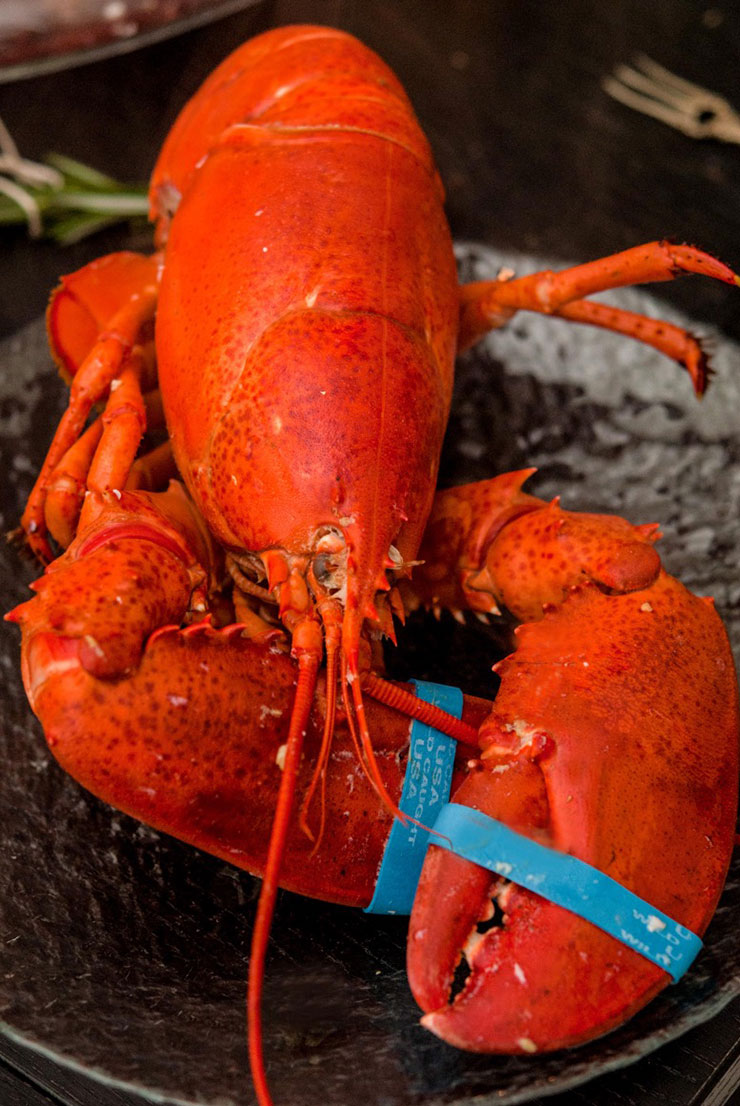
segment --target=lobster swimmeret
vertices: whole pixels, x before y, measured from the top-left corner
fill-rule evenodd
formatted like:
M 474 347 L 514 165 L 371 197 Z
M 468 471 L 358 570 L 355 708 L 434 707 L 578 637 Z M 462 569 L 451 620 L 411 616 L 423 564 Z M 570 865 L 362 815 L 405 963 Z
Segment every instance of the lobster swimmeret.
M 356 906 L 368 904 L 399 797 L 409 741 L 409 715 L 427 709 L 381 677 L 378 640 L 393 635 L 393 617 L 420 605 L 495 613 L 502 607 L 522 622 L 494 704 L 466 697 L 461 723 L 439 712 L 432 721 L 461 740 L 452 798 L 602 870 L 689 929 L 702 933 L 715 909 L 729 861 L 735 824 L 738 729 L 737 681 L 726 635 L 713 607 L 664 572 L 654 546 L 656 528 L 605 516 L 571 514 L 520 490 L 531 469 L 433 495 L 457 352 L 523 308 L 599 325 L 648 342 L 686 366 L 699 394 L 706 385 L 706 361 L 694 337 L 675 327 L 588 301 L 592 291 L 692 272 L 740 284 L 729 268 L 693 247 L 653 243 L 570 270 L 458 287 L 442 192 L 426 142 L 398 80 L 374 54 L 342 31 L 292 26 L 261 35 L 225 60 L 181 113 L 160 154 L 150 189 L 158 252 L 151 257 L 116 253 L 64 278 L 49 307 L 50 343 L 72 393 L 21 523 L 31 549 L 50 564 L 33 597 L 9 616 L 22 625 L 24 686 L 56 757 L 84 786 L 128 813 L 264 877 L 250 967 L 250 1051 L 258 1098 L 270 1101 L 261 1060 L 260 985 L 276 886 Z M 524 1052 L 581 1043 L 626 1020 L 669 981 L 668 974 L 587 921 L 434 844 L 428 852 L 409 927 L 408 976 L 429 1028 L 461 1049 Z M 168 438 L 137 457 L 142 436 L 166 423 Z M 462 956 L 470 968 L 465 984 L 449 996 Z M 54 561 L 50 537 L 66 550 Z

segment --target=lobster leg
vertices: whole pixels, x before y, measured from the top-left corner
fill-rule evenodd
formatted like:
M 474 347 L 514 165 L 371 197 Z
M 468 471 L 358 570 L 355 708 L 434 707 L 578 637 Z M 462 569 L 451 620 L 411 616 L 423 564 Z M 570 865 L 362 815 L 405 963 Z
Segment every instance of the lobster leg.
M 555 849 L 586 861 L 696 933 L 703 933 L 719 897 L 733 847 L 739 711 L 734 666 L 725 633 L 710 600 L 696 598 L 663 570 L 652 544 L 657 531 L 605 516 L 571 514 L 522 493 L 523 472 L 438 495 L 423 550 L 417 601 L 507 607 L 520 619 L 515 652 L 496 667 L 502 681 L 492 714 L 481 727 L 481 759 L 452 797 Z M 667 973 L 583 919 L 437 846 L 430 846 L 410 923 L 408 961 L 411 988 L 426 1014 L 423 1024 L 453 1045 L 479 1051 L 530 1052 L 582 1043 L 609 1030 L 641 1007 L 670 980 Z M 456 993 L 452 982 L 462 959 L 467 965 L 468 977 Z
M 170 480 L 176 479 L 178 475 L 169 439 L 147 452 L 142 454 L 136 459 L 131 467 L 125 487 L 129 490 L 142 489 L 152 491 L 159 491 L 166 488 Z
M 143 488 L 147 490 L 165 490 L 170 479 L 178 477 L 168 440 L 137 459 L 131 465 L 131 448 L 136 439 L 136 422 L 150 430 L 164 428 L 164 417 L 159 390 L 153 390 L 140 397 L 140 389 L 134 393 L 131 409 L 136 421 L 129 449 L 120 460 L 117 473 L 111 473 L 106 481 L 101 481 L 99 470 L 91 479 L 90 473 L 100 445 L 106 419 L 110 422 L 110 411 L 97 418 L 71 446 L 48 478 L 44 508 L 45 523 L 49 534 L 64 549 L 74 540 L 86 491 L 90 488 L 99 490 Z M 109 437 L 101 456 L 116 456 L 117 451 Z M 123 397 L 119 393 L 116 406 L 121 410 Z M 127 468 L 128 476 L 124 479 Z
M 490 331 L 503 325 L 519 310 L 525 309 L 599 326 L 633 337 L 654 347 L 686 367 L 697 394 L 703 394 L 707 383 L 707 360 L 697 339 L 683 329 L 634 313 L 591 302 L 583 297 L 610 289 L 641 283 L 671 280 L 686 273 L 700 273 L 730 284 L 740 284 L 740 278 L 728 267 L 704 252 L 689 246 L 656 241 L 557 273 L 545 271 L 519 278 L 470 283 L 461 289 L 459 349 L 466 349 Z
M 66 548 L 74 539 L 87 486 L 88 473 L 103 433 L 103 421 L 99 416 L 70 447 L 49 475 L 44 506 L 44 520 L 48 533 L 62 548 Z
M 82 433 L 93 406 L 107 396 L 114 382 L 129 370 L 139 379 L 147 359 L 143 346 L 151 344 L 151 328 L 158 295 L 158 269 L 156 260 L 133 254 L 117 254 L 92 263 L 64 280 L 52 299 L 48 314 L 48 324 L 52 348 L 63 372 L 72 375 L 69 404 L 61 419 L 22 517 L 21 526 L 33 551 L 44 561 L 49 561 L 53 554 L 46 535 L 45 506 L 49 484 L 59 464 Z M 140 407 L 140 396 L 133 401 L 133 391 L 138 392 L 138 379 L 135 388 L 127 386 L 134 409 Z M 133 450 L 128 446 L 132 461 L 140 436 L 140 428 Z M 111 454 L 106 445 L 105 456 Z

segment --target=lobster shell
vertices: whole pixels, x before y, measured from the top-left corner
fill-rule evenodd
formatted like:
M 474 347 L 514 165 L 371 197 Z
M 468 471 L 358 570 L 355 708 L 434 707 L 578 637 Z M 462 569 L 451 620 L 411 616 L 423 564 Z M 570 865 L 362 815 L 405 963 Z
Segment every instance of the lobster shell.
M 440 448 L 450 404 L 459 307 L 455 266 L 442 204 L 442 192 L 426 141 L 394 76 L 376 56 L 349 36 L 320 27 L 276 30 L 240 48 L 219 67 L 173 128 L 155 168 L 150 196 L 166 246 L 157 324 L 160 381 L 177 464 L 213 532 L 227 548 L 257 550 L 274 547 L 309 554 L 321 529 L 340 527 L 356 563 L 355 602 L 364 616 L 384 575 L 383 564 L 392 543 L 408 558 L 415 556 L 434 492 Z M 180 194 L 175 219 L 162 212 L 163 199 Z

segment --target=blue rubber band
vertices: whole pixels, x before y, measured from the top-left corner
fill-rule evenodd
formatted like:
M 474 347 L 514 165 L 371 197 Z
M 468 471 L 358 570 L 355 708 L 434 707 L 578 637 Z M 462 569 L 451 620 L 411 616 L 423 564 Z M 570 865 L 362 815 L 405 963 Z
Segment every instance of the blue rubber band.
M 414 720 L 411 730 L 408 763 L 399 808 L 415 820 L 404 825 L 398 819 L 394 820 L 386 846 L 372 901 L 365 909 L 366 913 L 410 914 L 430 836 L 421 826 L 431 827 L 449 799 L 456 748 L 455 740 L 429 726 Z M 462 713 L 463 697 L 460 689 L 414 680 L 418 696 L 460 719 Z
M 532 891 L 586 919 L 668 972 L 676 983 L 690 966 L 703 945 L 700 938 L 608 876 L 581 860 L 539 844 L 479 811 L 454 803 L 447 803 L 434 824 L 434 843 Z

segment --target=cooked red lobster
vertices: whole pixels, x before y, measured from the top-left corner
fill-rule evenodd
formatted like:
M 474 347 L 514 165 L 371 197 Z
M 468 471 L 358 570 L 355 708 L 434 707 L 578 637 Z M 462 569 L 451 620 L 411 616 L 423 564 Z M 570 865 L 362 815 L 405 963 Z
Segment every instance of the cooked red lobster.
M 601 326 L 650 343 L 686 367 L 699 394 L 707 384 L 706 360 L 695 338 L 674 326 L 592 302 L 588 295 L 607 288 L 698 272 L 737 286 L 732 270 L 696 248 L 655 242 L 574 269 L 459 286 L 440 183 L 424 136 L 398 80 L 374 54 L 345 32 L 302 25 L 270 31 L 232 53 L 185 107 L 166 140 L 150 185 L 157 253 L 107 256 L 62 280 L 47 313 L 52 349 L 72 392 L 21 522 L 30 548 L 49 565 L 32 599 L 10 614 L 23 630 L 23 676 L 29 699 L 58 761 L 91 792 L 144 821 L 263 876 L 250 968 L 250 1053 L 258 1099 L 270 1102 L 261 1056 L 260 987 L 277 886 L 346 904 L 368 905 L 395 816 L 409 753 L 410 717 L 417 717 L 459 740 L 452 789 L 454 803 L 488 815 L 550 849 L 582 860 L 699 935 L 714 912 L 729 862 L 737 813 L 738 688 L 727 638 L 710 600 L 695 597 L 664 571 L 653 545 L 658 529 L 608 516 L 573 514 L 521 491 L 530 469 L 438 494 L 434 490 L 457 353 L 524 308 Z M 477 1051 L 534 1052 L 585 1042 L 624 1021 L 670 981 L 668 971 L 564 907 L 437 842 L 429 846 L 410 921 L 407 971 L 427 1027 L 452 1044 Z M 379 641 L 394 636 L 394 618 L 420 605 L 510 614 L 520 621 L 515 652 L 496 668 L 502 682 L 494 703 L 466 697 L 459 720 L 384 679 Z M 452 986 L 462 957 L 470 968 L 463 986 Z

